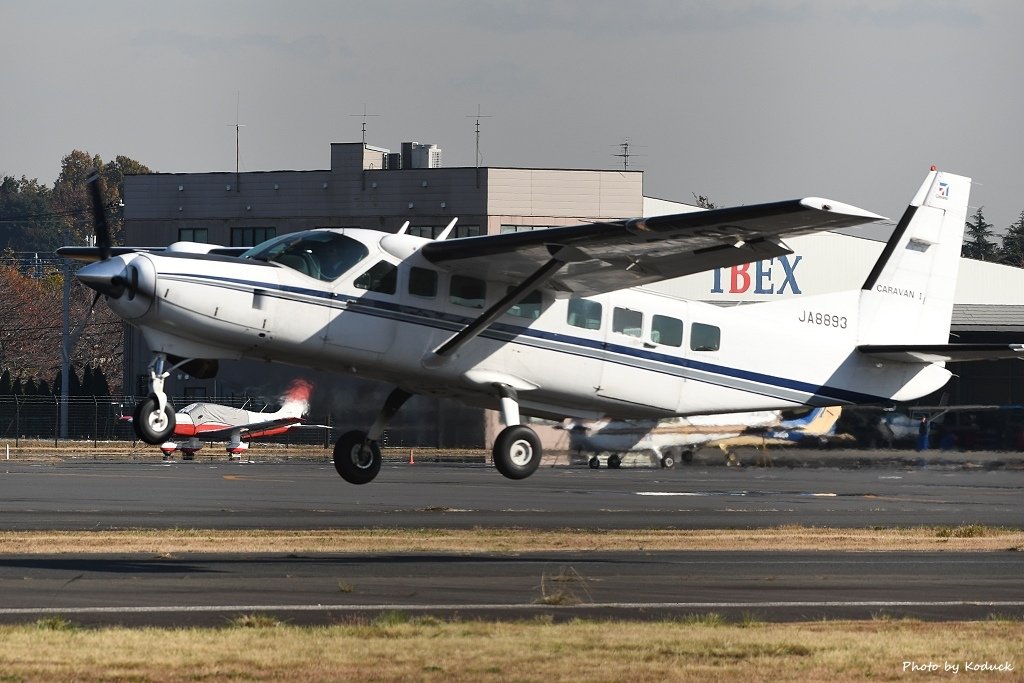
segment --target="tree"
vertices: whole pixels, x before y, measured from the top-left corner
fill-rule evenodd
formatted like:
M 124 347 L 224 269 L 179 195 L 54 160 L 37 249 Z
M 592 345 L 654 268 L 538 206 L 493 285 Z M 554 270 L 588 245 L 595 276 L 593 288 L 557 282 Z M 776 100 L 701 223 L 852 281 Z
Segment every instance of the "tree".
M 125 175 L 151 173 L 150 169 L 141 163 L 122 155 L 117 156 L 114 161 L 104 164 L 99 155 L 91 156 L 86 151 L 74 150 L 63 158 L 61 172 L 54 185 L 53 196 L 54 212 L 60 215 L 63 227 L 73 240 L 80 242 L 93 235 L 93 214 L 86 181 L 97 170 L 104 180 L 102 197 L 113 242 L 117 243 L 123 239 L 123 225 L 122 204 Z
M 0 249 L 11 249 L 17 251 L 50 252 L 61 244 L 59 237 L 59 224 L 52 208 L 52 190 L 35 179 L 30 180 L 23 175 L 20 179 L 10 176 L 4 176 L 0 182 Z
M 31 277 L 21 272 L 16 264 L 0 258 L 0 371 L 8 371 L 11 377 L 23 386 L 53 377 L 61 367 L 62 333 L 63 274 L 55 269 L 41 277 Z M 103 305 L 92 306 L 92 293 L 76 281 L 71 286 L 70 317 L 72 332 L 81 324 L 83 329 L 71 351 L 71 364 L 79 369 L 90 366 L 102 372 L 105 377 L 121 378 L 122 340 L 122 324 L 108 307 Z
M 695 193 L 691 193 L 696 203 L 696 206 L 709 210 L 713 209 L 720 208 L 705 195 L 698 195 Z
M 1016 222 L 1011 225 L 1003 239 L 1000 251 L 1000 255 L 1002 259 L 1006 264 L 1020 268 L 1024 268 L 1024 211 L 1022 211 Z
M 985 221 L 983 214 L 983 207 L 979 207 L 972 217 L 973 222 L 969 219 L 966 223 L 967 232 L 961 251 L 961 256 L 982 261 L 995 261 L 999 258 L 996 245 L 987 238 L 993 237 L 992 224 Z

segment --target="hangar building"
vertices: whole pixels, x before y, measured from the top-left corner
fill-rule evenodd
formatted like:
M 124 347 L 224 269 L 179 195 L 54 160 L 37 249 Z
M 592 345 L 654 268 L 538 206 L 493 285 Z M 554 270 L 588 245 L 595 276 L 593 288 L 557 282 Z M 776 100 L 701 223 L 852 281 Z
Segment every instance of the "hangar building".
M 408 220 L 410 233 L 435 238 L 454 217 L 458 219 L 453 237 L 539 229 L 587 222 L 700 210 L 688 204 L 643 196 L 643 171 L 480 167 L 443 168 L 438 146 L 403 142 L 399 153 L 360 142 L 330 144 L 330 166 L 327 170 L 153 174 L 126 177 L 124 208 L 126 244 L 163 247 L 177 240 L 248 247 L 280 234 L 318 227 L 359 227 L 395 232 Z M 859 288 L 882 249 L 888 230 L 874 227 L 804 236 L 786 241 L 795 253 L 786 257 L 689 276 L 653 286 L 667 293 L 728 305 Z M 303 377 L 316 383 L 311 420 L 329 420 L 343 430 L 368 427 L 390 388 L 349 377 L 309 377 L 310 371 L 278 364 L 223 362 L 218 377 L 204 381 L 179 373 L 168 385 L 177 405 L 208 397 L 254 396 L 272 402 L 293 378 Z M 1024 340 L 1024 270 L 962 259 L 952 331 L 957 340 Z M 493 414 L 481 420 L 481 411 L 447 401 L 417 396 L 400 411 L 388 431 L 389 444 L 478 448 L 489 443 L 497 421 Z M 961 364 L 945 393 L 949 403 L 1024 404 L 1024 364 L 1014 361 Z M 125 350 L 124 391 L 144 395 L 150 353 L 140 336 L 129 329 Z M 557 447 L 564 434 L 552 429 L 544 434 L 547 447 Z M 908 199 L 919 179 L 908 179 Z

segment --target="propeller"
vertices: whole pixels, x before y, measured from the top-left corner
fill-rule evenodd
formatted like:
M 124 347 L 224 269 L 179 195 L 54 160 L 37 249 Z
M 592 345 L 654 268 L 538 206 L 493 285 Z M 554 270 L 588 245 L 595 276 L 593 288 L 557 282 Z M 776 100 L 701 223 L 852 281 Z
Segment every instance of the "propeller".
M 102 179 L 98 172 L 94 171 L 86 180 L 90 196 L 96 242 L 101 261 L 109 258 L 111 253 L 111 243 L 110 232 L 104 208 L 101 185 Z

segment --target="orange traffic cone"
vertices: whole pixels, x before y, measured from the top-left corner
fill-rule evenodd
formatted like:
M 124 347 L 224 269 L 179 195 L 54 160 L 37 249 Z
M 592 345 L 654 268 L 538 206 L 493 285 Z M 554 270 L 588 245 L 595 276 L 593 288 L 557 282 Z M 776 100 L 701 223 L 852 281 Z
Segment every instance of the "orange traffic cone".
M 410 449 L 408 464 L 415 464 L 414 453 L 413 449 Z

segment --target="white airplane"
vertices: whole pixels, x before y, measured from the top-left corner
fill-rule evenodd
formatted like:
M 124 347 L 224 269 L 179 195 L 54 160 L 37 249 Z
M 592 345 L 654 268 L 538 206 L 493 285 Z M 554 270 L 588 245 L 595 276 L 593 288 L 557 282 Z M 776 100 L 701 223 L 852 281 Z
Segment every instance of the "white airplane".
M 97 247 L 60 249 L 64 256 L 97 261 L 81 268 L 76 277 L 103 296 L 116 314 L 140 330 L 152 352 L 149 395 L 136 406 L 134 425 L 140 438 L 158 445 L 173 431 L 175 416 L 165 393 L 165 380 L 177 366 L 195 376 L 209 375 L 218 359 L 253 359 L 279 362 L 387 381 L 395 387 L 368 431 L 348 431 L 335 442 L 334 465 L 343 479 L 359 485 L 373 480 L 382 465 L 378 442 L 391 416 L 416 392 L 499 410 L 505 425 L 491 451 L 497 470 L 509 479 L 527 478 L 540 464 L 542 447 L 534 431 L 519 421 L 521 413 L 552 419 L 646 418 L 901 401 L 928 395 L 951 377 L 943 362 L 1022 356 L 1024 344 L 948 345 L 952 306 L 971 179 L 932 169 L 860 290 L 725 308 L 647 291 L 640 286 L 670 278 L 792 253 L 781 238 L 877 221 L 879 215 L 827 199 L 811 198 L 698 212 L 447 240 L 455 221 L 435 240 L 362 229 L 317 229 L 283 235 L 243 252 L 182 242 L 163 250 L 112 249 L 101 209 L 96 210 Z
M 282 397 L 280 408 L 274 412 L 257 412 L 214 403 L 198 402 L 187 405 L 174 415 L 174 424 L 168 440 L 159 445 L 166 459 L 176 451 L 181 451 L 183 458 L 190 461 L 206 442 L 226 440 L 226 450 L 230 457 L 239 458 L 249 447 L 248 442 L 254 439 L 280 435 L 292 430 L 305 427 L 328 428 L 322 425 L 306 425 L 303 417 L 308 411 L 312 385 L 302 380 L 295 380 Z M 135 415 L 126 419 L 134 423 Z
M 841 412 L 839 407 L 813 408 L 806 415 L 784 420 L 781 411 L 764 411 L 668 418 L 663 420 L 604 420 L 594 423 L 572 421 L 564 425 L 570 435 L 570 451 L 593 454 L 587 462 L 592 469 L 600 468 L 599 453 L 608 453 L 607 466 L 616 469 L 622 462 L 621 453 L 653 452 L 656 463 L 670 469 L 679 461 L 690 462 L 695 450 L 703 446 L 718 446 L 724 450 L 732 446 L 794 444 L 806 441 L 822 442 L 835 432 L 835 426 Z

